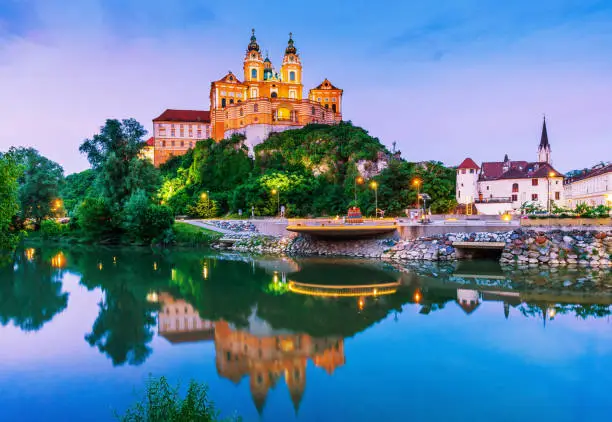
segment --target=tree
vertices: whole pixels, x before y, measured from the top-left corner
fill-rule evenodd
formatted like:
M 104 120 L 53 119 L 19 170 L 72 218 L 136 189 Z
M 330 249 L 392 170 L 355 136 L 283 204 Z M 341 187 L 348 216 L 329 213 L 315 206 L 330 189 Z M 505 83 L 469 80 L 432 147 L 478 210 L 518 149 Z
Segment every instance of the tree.
M 64 208 L 69 212 L 74 211 L 81 201 L 86 198 L 94 195 L 94 185 L 96 178 L 96 174 L 92 169 L 88 169 L 79 173 L 70 174 L 65 178 L 64 183 L 60 190 L 60 195 L 64 203 Z
M 23 167 L 23 172 L 21 176 L 18 180 L 19 186 L 19 199 L 21 210 L 21 217 L 24 219 L 35 219 L 37 228 L 43 219 L 52 215 L 61 209 L 61 201 L 59 201 L 59 191 L 64 179 L 63 174 L 63 168 L 58 164 L 44 157 L 37 150 L 30 148 L 11 148 L 7 154 Z
M 146 243 L 150 243 L 156 239 L 164 236 L 167 231 L 170 230 L 174 222 L 172 210 L 166 206 L 151 203 L 144 190 L 137 190 L 129 199 L 124 209 L 123 218 L 123 227 L 131 240 Z
M 14 217 L 19 212 L 18 191 L 18 179 L 21 173 L 21 169 L 12 157 L 0 154 L 0 192 L 0 251 L 13 251 L 20 237 L 12 231 L 11 223 Z

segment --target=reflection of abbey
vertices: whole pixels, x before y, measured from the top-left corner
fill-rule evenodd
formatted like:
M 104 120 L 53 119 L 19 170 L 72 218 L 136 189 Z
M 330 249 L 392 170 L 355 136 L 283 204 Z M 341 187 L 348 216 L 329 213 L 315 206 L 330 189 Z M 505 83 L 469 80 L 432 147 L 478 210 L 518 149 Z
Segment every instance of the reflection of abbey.
M 218 141 L 237 133 L 246 135 L 246 144 L 251 152 L 254 146 L 266 139 L 270 133 L 301 127 L 310 123 L 332 124 L 342 120 L 342 90 L 336 87 L 327 78 L 315 88 L 309 90 L 307 98 L 303 94 L 303 79 L 301 59 L 290 33 L 280 68 L 276 69 L 267 55 L 263 56 L 253 30 L 253 34 L 245 52 L 242 75 L 236 75 L 230 71 L 220 79 L 211 83 L 209 111 L 169 109 L 153 120 L 154 135 L 147 143 L 147 153 L 157 167 L 170 157 L 186 153 L 199 140 L 210 138 Z
M 160 293 L 159 300 L 162 305 L 158 318 L 158 334 L 173 344 L 213 340 L 215 344 L 217 370 L 219 375 L 236 383 L 240 382 L 244 377 L 248 377 L 252 397 L 258 412 L 262 412 L 269 390 L 276 387 L 277 383 L 283 379 L 289 391 L 294 408 L 298 410 L 306 385 L 306 367 L 309 359 L 318 367 L 323 369 L 330 375 L 345 362 L 343 338 L 314 338 L 307 334 L 273 329 L 270 325 L 253 315 L 249 317 L 248 327 L 237 328 L 223 320 L 213 322 L 202 319 L 196 309 L 184 299 L 177 299 L 166 293 Z

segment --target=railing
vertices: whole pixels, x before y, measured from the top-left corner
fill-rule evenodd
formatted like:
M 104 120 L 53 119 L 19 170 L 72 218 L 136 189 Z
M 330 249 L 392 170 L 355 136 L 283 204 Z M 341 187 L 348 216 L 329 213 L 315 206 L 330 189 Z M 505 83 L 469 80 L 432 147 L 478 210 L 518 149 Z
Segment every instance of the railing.
M 398 223 L 396 218 L 362 218 L 362 223 L 350 223 L 348 219 L 338 218 L 312 218 L 310 219 L 289 219 L 287 224 L 294 226 L 333 226 L 356 225 L 387 225 L 391 226 Z
M 475 200 L 475 203 L 508 203 L 512 202 L 512 198 L 510 197 L 494 197 L 490 198 L 479 198 Z
M 289 291 L 294 293 L 314 296 L 329 297 L 345 297 L 372 296 L 387 295 L 396 293 L 397 289 L 400 285 L 399 281 L 390 283 L 386 283 L 365 285 L 326 285 L 302 283 L 293 281 L 289 281 L 288 285 Z

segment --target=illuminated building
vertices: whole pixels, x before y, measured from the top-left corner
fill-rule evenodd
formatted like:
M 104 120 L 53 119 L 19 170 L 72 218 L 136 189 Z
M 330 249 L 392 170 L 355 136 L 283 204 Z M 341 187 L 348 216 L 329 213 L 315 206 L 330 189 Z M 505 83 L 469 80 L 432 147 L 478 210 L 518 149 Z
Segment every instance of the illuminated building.
M 212 82 L 210 90 L 210 111 L 186 110 L 167 110 L 153 120 L 154 136 L 152 141 L 154 153 L 153 163 L 158 166 L 173 156 L 185 154 L 199 140 L 211 138 L 217 141 L 227 138 L 234 134 L 243 134 L 246 138 L 245 142 L 251 153 L 256 145 L 262 142 L 272 133 L 301 127 L 310 123 L 334 124 L 342 121 L 342 100 L 343 90 L 335 86 L 327 79 L 304 95 L 303 79 L 301 58 L 290 35 L 279 70 L 275 69 L 269 57 L 263 57 L 253 30 L 243 61 L 243 72 L 241 76 L 236 75 L 230 71 L 220 79 Z
M 560 205 L 564 204 L 563 174 L 557 171 L 552 167 L 551 150 L 546 127 L 546 121 L 544 121 L 536 162 L 510 160 L 506 154 L 503 161 L 495 162 L 483 162 L 479 167 L 471 158 L 467 158 L 456 168 L 456 201 L 462 205 L 475 204 L 479 214 L 499 215 L 519 208 L 526 203 L 537 204 L 546 209 L 549 201 Z
M 589 169 L 578 172 L 573 172 L 573 174 L 565 180 L 564 188 L 567 206 L 573 209 L 578 205 L 582 204 L 586 204 L 590 206 L 607 205 L 612 205 L 612 163 L 601 163 Z

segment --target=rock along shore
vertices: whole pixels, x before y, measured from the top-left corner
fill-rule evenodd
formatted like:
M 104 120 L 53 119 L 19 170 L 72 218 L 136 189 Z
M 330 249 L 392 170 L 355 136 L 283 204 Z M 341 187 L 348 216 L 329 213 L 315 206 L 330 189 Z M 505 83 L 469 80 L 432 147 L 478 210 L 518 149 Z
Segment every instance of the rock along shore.
M 393 238 L 333 241 L 315 239 L 308 236 L 299 236 L 292 238 L 255 235 L 237 238 L 233 244 L 224 248 L 239 252 L 299 256 L 342 256 L 376 258 L 397 262 L 412 261 L 456 261 L 458 257 L 453 242 L 503 242 L 505 246 L 501 252 L 500 263 L 507 266 L 529 267 L 546 266 L 577 266 L 608 267 L 612 265 L 612 230 L 558 230 L 540 231 L 519 229 L 514 231 L 500 232 L 451 233 L 412 240 L 400 240 Z M 215 245 L 219 249 L 225 247 L 221 245 Z

